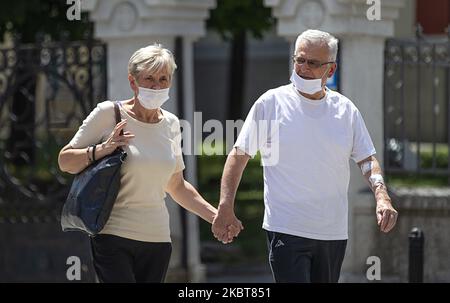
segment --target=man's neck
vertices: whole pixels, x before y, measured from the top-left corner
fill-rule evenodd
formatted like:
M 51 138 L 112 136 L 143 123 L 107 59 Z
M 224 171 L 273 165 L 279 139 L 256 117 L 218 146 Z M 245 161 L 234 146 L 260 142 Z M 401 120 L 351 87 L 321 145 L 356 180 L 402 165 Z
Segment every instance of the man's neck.
M 303 92 L 299 91 L 299 93 L 303 96 L 308 99 L 314 100 L 318 100 L 322 99 L 325 95 L 326 93 L 325 88 L 322 88 L 322 90 L 314 94 L 307 94 Z

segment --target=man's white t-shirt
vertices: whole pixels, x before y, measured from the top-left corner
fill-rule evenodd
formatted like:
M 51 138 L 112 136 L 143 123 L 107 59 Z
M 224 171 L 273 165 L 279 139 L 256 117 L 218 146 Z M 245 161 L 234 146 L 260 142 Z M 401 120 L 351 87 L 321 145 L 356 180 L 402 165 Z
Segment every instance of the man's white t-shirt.
M 266 91 L 253 105 L 234 146 L 253 157 L 260 150 L 264 169 L 264 196 L 265 210 L 263 228 L 267 230 L 320 240 L 343 240 L 348 238 L 348 189 L 350 174 L 349 159 L 358 162 L 376 153 L 375 149 L 360 112 L 350 100 L 341 94 L 327 89 L 325 97 L 320 100 L 311 100 L 304 97 L 290 84 Z

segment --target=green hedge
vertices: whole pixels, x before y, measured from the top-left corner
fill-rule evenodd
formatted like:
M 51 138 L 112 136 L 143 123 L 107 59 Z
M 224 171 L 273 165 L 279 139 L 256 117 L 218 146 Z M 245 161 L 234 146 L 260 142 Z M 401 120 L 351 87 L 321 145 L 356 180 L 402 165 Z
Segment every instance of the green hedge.
M 400 187 L 404 186 L 409 187 L 448 187 L 450 184 L 450 177 L 445 175 L 427 174 L 423 174 L 419 175 L 414 172 L 408 173 L 403 173 L 387 174 L 386 178 L 388 185 Z M 448 169 L 448 160 L 449 155 L 448 146 L 442 144 L 437 146 L 436 151 L 436 169 Z M 429 145 L 426 149 L 421 149 L 420 154 L 420 167 L 423 169 L 431 169 L 433 166 L 433 151 Z
M 263 195 L 263 173 L 259 153 L 254 159 L 250 159 L 244 172 L 238 190 L 235 202 L 235 207 L 236 215 L 243 223 L 244 229 L 234 241 L 232 245 L 237 246 L 242 253 L 240 256 L 233 258 L 234 261 L 239 260 L 244 262 L 253 261 L 262 261 L 266 259 L 266 241 L 265 234 L 261 227 L 262 223 L 264 210 Z M 220 195 L 220 182 L 222 175 L 224 164 L 226 160 L 226 155 L 222 156 L 219 155 L 209 156 L 202 155 L 197 158 L 198 170 L 198 184 L 199 192 L 211 203 L 217 207 Z M 217 241 L 213 236 L 211 232 L 211 225 L 200 219 L 200 237 L 202 241 Z M 217 261 L 229 261 L 230 259 Z
M 437 148 L 436 151 L 436 167 L 438 168 L 442 168 L 446 169 L 448 166 L 448 149 L 441 148 Z M 433 158 L 433 154 L 432 150 L 428 150 L 424 151 L 420 152 L 421 163 L 421 167 L 424 168 L 432 168 Z

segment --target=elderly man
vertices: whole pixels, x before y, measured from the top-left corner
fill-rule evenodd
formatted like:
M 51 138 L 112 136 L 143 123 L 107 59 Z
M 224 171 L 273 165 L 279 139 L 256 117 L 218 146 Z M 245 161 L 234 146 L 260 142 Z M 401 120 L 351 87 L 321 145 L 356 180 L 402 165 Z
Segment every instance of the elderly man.
M 357 163 L 374 194 L 376 202 L 376 219 L 381 231 L 387 233 L 396 225 L 397 212 L 393 207 L 384 182 L 380 165 L 374 156 L 375 149 L 361 114 L 353 103 L 343 95 L 328 89 L 325 85 L 327 78 L 332 76 L 337 67 L 336 62 L 338 40 L 328 33 L 316 30 L 307 30 L 298 36 L 295 45 L 294 70 L 290 79 L 292 83 L 267 91 L 253 105 L 236 142 L 226 161 L 221 184 L 221 193 L 218 213 L 213 222 L 212 230 L 216 238 L 225 243 L 231 242 L 243 227 L 234 214 L 234 198 L 244 169 L 249 159 L 260 150 L 264 169 L 264 196 L 265 210 L 263 228 L 267 233 L 270 264 L 275 282 L 338 282 L 348 237 L 348 188 L 350 175 L 349 158 Z M 275 121 L 271 127 L 262 122 Z

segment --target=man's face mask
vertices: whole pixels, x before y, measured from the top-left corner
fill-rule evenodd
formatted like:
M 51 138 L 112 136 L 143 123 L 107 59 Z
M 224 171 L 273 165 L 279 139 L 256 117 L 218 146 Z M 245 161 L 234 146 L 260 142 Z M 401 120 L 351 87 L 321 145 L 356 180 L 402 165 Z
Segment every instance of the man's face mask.
M 322 79 L 325 74 L 328 73 L 329 69 L 327 67 L 327 70 L 323 73 L 321 77 L 317 79 L 305 79 L 301 77 L 296 73 L 295 68 L 293 71 L 290 80 L 293 84 L 296 89 L 304 93 L 312 95 L 322 90 Z

